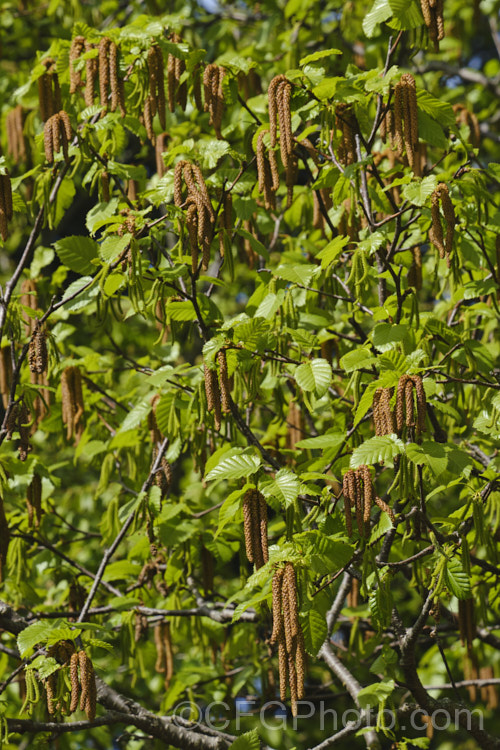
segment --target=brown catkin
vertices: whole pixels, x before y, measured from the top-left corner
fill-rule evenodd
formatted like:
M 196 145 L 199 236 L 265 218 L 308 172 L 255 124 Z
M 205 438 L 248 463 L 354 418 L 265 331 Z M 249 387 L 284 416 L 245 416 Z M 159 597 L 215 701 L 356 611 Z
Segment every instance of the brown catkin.
M 28 359 L 31 372 L 36 373 L 42 373 L 46 371 L 48 361 L 47 338 L 47 333 L 44 327 L 37 325 L 29 344 Z
M 297 702 L 298 698 L 297 679 L 297 674 L 295 662 L 293 654 L 288 654 L 288 675 L 290 691 L 290 695 L 291 711 L 293 716 L 296 717 L 297 715 Z
M 370 518 L 370 513 L 373 502 L 374 495 L 374 491 L 369 467 L 365 465 L 359 466 L 358 473 L 360 474 L 363 484 L 363 507 L 364 505 L 363 520 L 364 524 L 369 524 Z M 369 531 L 369 527 L 365 527 L 365 531 Z
M 244 531 L 245 547 L 247 558 L 250 563 L 254 563 L 254 551 L 253 542 L 254 538 L 253 531 L 253 516 L 252 512 L 253 498 L 253 490 L 249 489 L 245 494 L 243 498 L 242 507 L 243 511 Z
M 110 80 L 109 59 L 111 40 L 107 37 L 103 37 L 100 41 L 98 46 L 99 52 L 98 63 L 99 81 L 100 103 L 101 107 L 107 109 L 108 92 Z
M 20 441 L 18 446 L 19 458 L 22 462 L 26 460 L 29 452 L 32 450 L 29 442 L 30 434 L 30 424 L 31 418 L 30 413 L 23 401 L 19 407 L 17 428 L 20 436 Z
M 360 476 L 358 471 L 354 472 L 355 490 L 355 503 L 356 519 L 358 530 L 361 537 L 364 533 L 364 528 L 363 517 L 364 513 L 363 500 L 363 495 L 361 489 L 361 485 Z
M 49 714 L 52 715 L 55 713 L 55 701 L 56 697 L 58 676 L 58 672 L 56 671 L 49 675 L 46 680 L 45 684 L 47 703 L 47 709 Z
M 264 564 L 263 552 L 261 542 L 260 518 L 258 498 L 259 494 L 257 490 L 253 488 L 252 493 L 252 501 L 250 506 L 251 516 L 252 547 L 253 551 L 253 559 L 256 569 L 260 569 Z
M 61 375 L 62 409 L 62 419 L 67 428 L 67 438 L 69 440 L 74 435 L 78 443 L 83 431 L 83 425 L 79 422 L 84 412 L 84 405 L 82 387 L 81 374 L 79 368 L 75 366 L 66 368 Z
M 449 191 L 447 185 L 444 183 L 439 183 L 438 188 L 443 212 L 446 224 L 446 229 L 445 252 L 448 260 L 452 251 L 456 219 L 453 205 L 449 195 Z
M 175 98 L 177 81 L 176 80 L 176 70 L 175 57 L 171 54 L 169 54 L 167 60 L 167 84 L 169 111 L 173 113 L 175 110 Z
M 34 524 L 38 529 L 42 516 L 42 507 L 41 503 L 42 497 L 42 482 L 39 474 L 35 473 L 31 482 L 27 489 L 27 504 L 28 510 L 29 526 L 32 527 L 34 520 Z
M 192 273 L 195 274 L 198 269 L 198 254 L 199 250 L 198 245 L 198 210 L 195 202 L 188 199 L 188 205 L 186 213 L 186 223 L 190 245 L 190 250 L 192 262 Z
M 298 700 L 303 700 L 305 693 L 304 687 L 306 664 L 306 656 L 304 640 L 302 629 L 299 628 L 297 641 L 296 658 L 297 688 L 297 696 Z
M 418 436 L 425 431 L 426 413 L 426 397 L 422 379 L 420 375 L 411 376 L 416 391 L 417 409 L 417 420 L 416 425 L 417 429 L 416 431 Z
M 403 153 L 404 144 L 403 137 L 403 87 L 401 83 L 395 85 L 394 98 L 394 138 L 397 152 L 400 157 Z
M 293 641 L 292 616 L 288 584 L 285 577 L 287 572 L 287 566 L 285 566 L 285 574 L 283 579 L 282 592 L 283 623 L 284 627 L 284 637 L 287 655 L 293 653 Z
M 169 133 L 164 132 L 157 136 L 156 141 L 155 155 L 156 157 L 156 167 L 157 173 L 160 178 L 164 176 L 165 172 L 165 163 L 163 159 L 163 153 L 167 150 L 167 146 L 169 138 Z
M 78 653 L 81 689 L 79 707 L 81 711 L 86 710 L 86 705 L 89 694 L 89 690 L 93 677 L 93 667 L 90 659 L 84 650 L 80 650 Z
M 407 274 L 408 285 L 414 287 L 418 291 L 422 289 L 422 256 L 420 247 L 415 247 L 411 250 L 413 258 L 412 263 Z
M 231 411 L 231 400 L 229 379 L 226 353 L 225 349 L 221 349 L 217 354 L 217 359 L 219 366 L 219 378 L 222 412 L 227 413 Z
M 170 623 L 166 621 L 163 625 L 163 637 L 165 657 L 165 690 L 167 690 L 174 675 L 174 669 L 173 652 L 171 634 Z
M 406 383 L 408 379 L 408 375 L 403 375 L 399 380 L 397 389 L 396 406 L 396 424 L 397 434 L 401 436 L 405 421 L 404 413 L 405 415 L 405 391 Z
M 282 598 L 282 586 L 285 569 L 284 568 L 277 568 L 273 576 L 272 583 L 272 603 L 273 625 L 272 633 L 270 639 L 270 644 L 273 645 L 279 641 L 283 632 Z
M 259 533 L 260 545 L 262 552 L 262 557 L 264 564 L 269 561 L 268 544 L 268 530 L 267 526 L 268 522 L 267 515 L 267 503 L 262 493 L 256 491 L 256 500 L 258 505 Z
M 77 709 L 79 701 L 80 691 L 80 686 L 78 676 L 78 672 L 79 656 L 77 652 L 74 652 L 71 657 L 70 662 L 70 671 L 71 693 L 69 712 L 71 715 Z
M 44 148 L 46 160 L 52 165 L 54 158 L 53 135 L 53 127 L 54 123 L 52 117 L 46 120 L 44 127 Z
M 411 428 L 415 426 L 414 406 L 413 389 L 414 384 L 410 377 L 408 378 L 405 385 L 405 400 L 406 422 L 406 426 Z
M 374 501 L 377 506 L 388 515 L 393 525 L 395 525 L 395 516 L 391 507 L 383 500 L 377 496 L 374 496 Z
M 163 636 L 163 623 L 158 623 L 154 628 L 154 641 L 156 649 L 156 654 L 155 671 L 159 673 L 165 673 L 165 648 Z
M 10 346 L 0 347 L 0 393 L 2 397 L 2 402 L 5 410 L 7 408 L 9 401 L 12 376 L 12 360 Z
M 69 57 L 70 83 L 70 94 L 76 93 L 82 84 L 80 72 L 75 69 L 74 62 L 83 54 L 85 47 L 85 38 L 82 36 L 75 36 L 71 43 Z
M 271 81 L 268 88 L 268 103 L 270 127 L 270 144 L 272 149 L 276 146 L 277 140 L 277 120 L 278 110 L 277 91 L 279 86 L 284 82 L 289 83 L 285 75 L 276 75 Z
M 23 109 L 20 104 L 8 112 L 6 119 L 7 141 L 8 152 L 15 162 L 21 161 L 25 161 L 27 157 L 27 148 L 26 139 L 24 135 L 23 116 Z
M 94 101 L 95 86 L 98 73 L 98 57 L 94 57 L 86 60 L 85 68 L 86 72 L 86 77 L 84 93 L 84 99 L 86 107 L 93 105 Z M 95 45 L 85 41 L 85 52 L 87 53 L 96 48 Z
M 118 48 L 114 41 L 111 41 L 109 48 L 109 79 L 111 94 L 111 104 L 110 108 L 113 113 L 118 108 L 120 100 L 120 92 L 121 82 L 119 77 L 118 56 Z
M 52 89 L 50 75 L 45 71 L 38 79 L 38 92 L 40 115 L 41 119 L 45 122 L 53 113 L 53 104 Z
M 417 103 L 415 80 L 411 74 L 404 74 L 401 78 L 403 104 L 404 126 L 404 141 L 409 165 L 416 173 L 419 171 L 420 163 L 418 156 L 418 126 Z
M 4 581 L 10 537 L 10 532 L 5 512 L 3 499 L 0 495 L 0 583 Z
M 279 675 L 280 691 L 280 697 L 281 701 L 286 701 L 288 662 L 284 637 L 284 632 L 282 632 L 278 644 Z
M 91 664 L 91 678 L 89 686 L 87 698 L 84 709 L 86 713 L 88 721 L 92 721 L 95 719 L 97 703 L 97 688 L 96 684 L 95 675 L 92 663 Z

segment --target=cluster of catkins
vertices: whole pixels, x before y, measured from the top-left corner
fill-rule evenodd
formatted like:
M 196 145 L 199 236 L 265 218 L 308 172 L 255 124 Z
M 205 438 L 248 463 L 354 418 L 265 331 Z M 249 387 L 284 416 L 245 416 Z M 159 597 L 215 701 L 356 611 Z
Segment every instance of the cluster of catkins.
M 155 667 L 156 672 L 161 673 L 165 675 L 165 689 L 167 690 L 172 679 L 174 672 L 173 653 L 170 626 L 169 622 L 164 621 L 156 625 L 154 629 L 154 639 L 156 648 L 157 656 Z
M 122 116 L 126 115 L 123 81 L 119 73 L 119 51 L 115 42 L 107 37 L 101 38 L 98 45 L 92 44 L 82 36 L 77 36 L 72 41 L 70 52 L 70 93 L 77 93 L 80 89 L 84 88 L 84 97 L 86 106 L 93 106 L 97 79 L 99 84 L 100 105 L 103 109 L 103 115 L 108 110 L 108 101 L 112 112 L 119 109 Z M 83 53 L 87 53 L 98 47 L 98 57 L 88 57 L 85 62 L 86 79 L 84 84 L 82 80 L 80 71 L 76 69 L 75 62 Z
M 54 160 L 54 154 L 62 150 L 65 161 L 69 160 L 68 148 L 71 138 L 71 126 L 68 114 L 63 109 L 48 118 L 45 123 L 44 128 L 44 148 L 47 161 L 52 164 Z
M 388 108 L 380 124 L 380 135 L 383 141 L 389 136 L 390 142 L 396 149 L 398 156 L 402 156 L 405 150 L 409 165 L 417 176 L 421 172 L 421 162 L 419 148 L 418 121 L 418 113 L 416 87 L 415 79 L 410 73 L 402 75 L 400 81 L 396 84 L 394 92 L 394 109 Z
M 267 513 L 267 505 L 264 497 L 260 491 L 255 488 L 250 488 L 244 495 L 242 504 L 243 512 L 245 546 L 247 558 L 250 563 L 254 563 L 257 570 L 269 561 L 268 548 Z
M 63 668 L 69 667 L 70 694 L 66 693 L 66 683 L 64 671 L 59 669 L 48 676 L 45 681 L 45 685 L 48 713 L 52 715 L 58 711 L 64 714 L 72 714 L 78 708 L 86 713 L 88 720 L 91 721 L 95 718 L 97 693 L 94 667 L 90 658 L 84 650 L 76 651 L 72 641 L 60 641 L 48 649 L 47 655 L 56 659 Z M 69 696 L 69 706 L 66 704 Z
M 287 562 L 283 567 L 279 567 L 274 574 L 272 584 L 273 627 L 270 643 L 278 645 L 279 672 L 280 682 L 280 697 L 283 702 L 286 698 L 288 684 L 290 692 L 292 715 L 297 716 L 297 701 L 304 697 L 305 658 L 305 650 L 304 639 L 298 616 L 298 596 L 296 575 L 293 563 Z
M 336 127 L 341 133 L 341 140 L 338 151 L 340 161 L 346 166 L 350 165 L 357 161 L 356 136 L 359 130 L 359 127 L 351 104 L 341 103 L 336 106 L 335 113 Z
M 229 413 L 231 410 L 231 385 L 228 371 L 226 353 L 222 348 L 217 354 L 217 362 L 219 366 L 219 376 L 217 370 L 209 369 L 205 364 L 204 369 L 204 374 L 205 392 L 207 400 L 207 409 L 214 412 L 214 421 L 215 429 L 219 432 L 221 425 L 221 419 L 222 413 Z
M 193 272 L 197 272 L 200 249 L 202 254 L 201 269 L 207 271 L 210 260 L 210 245 L 214 235 L 216 219 L 202 172 L 198 166 L 182 159 L 176 164 L 174 174 L 174 199 L 175 205 L 186 209 L 186 222 L 189 238 Z M 187 187 L 187 198 L 183 197 L 183 182 Z
M 415 429 L 417 436 L 421 435 L 425 430 L 426 406 L 426 397 L 421 376 L 404 374 L 399 380 L 397 388 L 395 411 L 393 412 L 390 405 L 392 394 L 392 388 L 379 388 L 375 391 L 373 403 L 373 417 L 376 435 L 386 435 L 396 433 L 401 437 L 404 427 Z M 414 390 L 416 397 L 416 419 L 415 417 Z
M 281 160 L 285 170 L 287 190 L 287 206 L 291 205 L 293 198 L 293 187 L 295 182 L 297 167 L 297 158 L 294 152 L 294 145 L 291 121 L 290 103 L 293 86 L 284 75 L 277 75 L 271 81 L 268 88 L 269 130 L 261 130 L 257 139 L 256 154 L 259 192 L 263 193 L 266 209 L 273 209 L 275 205 L 275 195 L 280 183 L 278 165 L 275 151 L 278 140 L 278 126 L 279 128 L 279 141 Z M 269 149 L 266 156 L 266 150 L 263 138 L 269 133 Z
M 432 223 L 429 235 L 431 241 L 438 250 L 440 258 L 446 258 L 447 265 L 450 266 L 456 220 L 454 209 L 449 193 L 448 186 L 444 183 L 439 183 L 431 197 L 431 211 Z M 446 233 L 444 236 L 440 215 L 440 205 L 445 219 Z
M 352 517 L 351 508 L 355 509 L 356 522 L 360 536 L 368 537 L 370 533 L 370 514 L 373 503 L 388 515 L 394 525 L 395 521 L 394 513 L 388 504 L 376 495 L 373 485 L 369 466 L 363 465 L 355 470 L 350 469 L 344 474 L 343 481 L 344 510 L 347 533 L 352 537 Z
M 439 43 L 445 36 L 443 12 L 444 8 L 444 0 L 420 0 L 422 12 L 425 24 L 428 29 L 430 39 L 434 42 L 434 46 L 437 52 L 439 49 Z

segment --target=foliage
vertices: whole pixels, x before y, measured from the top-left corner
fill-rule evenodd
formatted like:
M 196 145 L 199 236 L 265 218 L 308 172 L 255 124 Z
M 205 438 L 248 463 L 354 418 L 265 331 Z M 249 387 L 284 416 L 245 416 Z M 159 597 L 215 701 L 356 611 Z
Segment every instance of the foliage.
M 2 238 L 0 317 L 0 388 L 3 402 L 0 448 L 1 693 L 0 746 L 18 748 L 21 734 L 35 747 L 59 747 L 202 748 L 315 747 L 350 741 L 357 747 L 472 747 L 497 747 L 500 664 L 500 482 L 500 347 L 498 333 L 500 286 L 498 123 L 499 70 L 498 0 L 469 3 L 452 0 L 430 6 L 427 0 L 375 0 L 370 8 L 355 2 L 170 3 L 166 14 L 159 3 L 20 3 L 2 3 L 0 227 Z M 442 731 L 422 722 L 405 728 L 404 717 L 414 709 L 426 716 L 458 706 L 479 709 L 484 722 Z M 360 724 L 341 726 L 341 713 L 359 707 Z M 335 707 L 340 726 L 331 728 L 317 713 Z M 291 690 L 279 711 L 278 672 Z M 304 677 L 304 717 L 294 719 Z M 397 724 L 388 724 L 386 710 L 397 712 Z

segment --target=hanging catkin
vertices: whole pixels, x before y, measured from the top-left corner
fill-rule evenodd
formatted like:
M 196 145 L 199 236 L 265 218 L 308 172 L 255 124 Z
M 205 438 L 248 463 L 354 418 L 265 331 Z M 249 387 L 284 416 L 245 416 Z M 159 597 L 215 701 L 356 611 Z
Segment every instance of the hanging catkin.
M 28 358 L 29 366 L 32 373 L 42 373 L 46 371 L 48 361 L 47 338 L 47 333 L 45 327 L 41 326 L 38 323 L 29 343 Z
M 91 57 L 86 60 L 85 64 L 86 76 L 84 94 L 85 106 L 91 106 L 94 102 L 94 97 L 99 68 L 99 64 L 98 57 Z M 97 48 L 95 45 L 85 40 L 85 52 L 87 53 Z
M 156 169 L 157 173 L 160 178 L 164 176 L 166 170 L 164 161 L 163 157 L 163 153 L 166 152 L 169 139 L 169 133 L 163 132 L 156 137 L 155 151 L 156 163 Z
M 57 72 L 55 70 L 55 60 L 52 58 L 48 58 L 41 62 L 45 68 L 45 72 L 38 78 L 38 92 L 40 116 L 44 122 L 56 112 L 61 111 L 61 101 L 60 90 Z
M 420 0 L 422 12 L 425 24 L 428 29 L 431 41 L 433 41 L 435 50 L 439 51 L 439 42 L 445 37 L 443 12 L 444 6 L 444 0 Z
M 12 358 L 10 346 L 0 347 L 0 393 L 2 397 L 2 402 L 5 410 L 7 407 L 9 402 L 12 377 Z
M 399 380 L 397 389 L 396 406 L 396 426 L 398 435 L 401 436 L 405 425 L 409 428 L 416 427 L 416 433 L 418 437 L 425 429 L 426 407 L 426 397 L 421 376 L 417 375 L 412 376 L 405 374 Z M 413 394 L 415 388 L 417 405 L 417 418 L 415 421 Z
M 7 559 L 8 550 L 10 539 L 10 533 L 8 524 L 5 513 L 3 498 L 0 495 L 0 583 L 4 581 Z
M 206 66 L 203 76 L 204 102 L 205 101 L 204 109 L 210 113 L 210 124 L 213 125 L 217 139 L 222 139 L 221 129 L 224 103 L 223 82 L 226 72 L 224 68 L 212 63 Z
M 294 566 L 288 561 L 283 568 L 279 568 L 275 571 L 272 584 L 273 600 L 273 627 L 270 644 L 278 643 L 280 690 L 281 700 L 286 700 L 287 683 L 290 691 L 292 715 L 297 716 L 297 703 L 304 695 L 305 661 L 305 649 L 303 635 L 298 616 L 298 597 L 296 576 Z
M 216 370 L 211 370 L 204 364 L 204 374 L 205 390 L 207 401 L 207 409 L 214 412 L 214 419 L 215 429 L 219 432 L 221 425 L 221 400 L 217 374 Z
M 167 61 L 168 91 L 168 99 L 170 112 L 174 112 L 176 102 L 184 111 L 187 103 L 187 86 L 186 82 L 181 83 L 180 79 L 186 68 L 184 60 L 170 53 L 169 53 Z M 181 43 L 182 39 L 178 34 L 174 33 L 170 35 L 170 41 L 175 44 Z
M 69 711 L 70 714 L 74 713 L 77 709 L 80 695 L 80 687 L 78 675 L 79 655 L 76 651 L 71 655 L 70 664 L 70 673 L 71 693 Z
M 15 162 L 25 161 L 27 157 L 27 152 L 26 139 L 24 135 L 23 114 L 23 109 L 20 104 L 13 109 L 9 111 L 6 117 L 7 144 L 8 152 Z
M 158 44 L 153 44 L 149 49 L 148 56 L 149 90 L 151 116 L 153 116 L 158 113 L 161 128 L 164 130 L 166 126 L 166 105 L 164 75 L 164 61 L 162 49 Z M 153 142 L 155 138 L 150 138 Z
M 287 192 L 287 206 L 291 204 L 293 197 L 293 188 L 295 181 L 297 163 L 293 153 L 293 136 L 292 132 L 290 103 L 293 86 L 284 75 L 277 75 L 271 81 L 268 88 L 268 100 L 270 127 L 270 148 L 269 157 L 271 169 L 273 190 L 277 190 L 279 183 L 278 179 L 276 157 L 274 149 L 277 143 L 277 128 L 279 124 L 280 142 L 280 152 L 283 165 L 285 169 Z
M 375 435 L 380 436 L 395 433 L 394 419 L 390 405 L 391 395 L 391 388 L 378 388 L 375 392 L 373 402 L 373 417 L 375 429 Z
M 58 152 L 62 149 L 65 161 L 69 160 L 68 147 L 71 140 L 71 125 L 67 114 L 63 109 L 49 118 L 46 122 L 44 128 L 44 143 L 45 155 L 48 162 L 52 164 L 54 160 L 54 154 Z
M 264 496 L 255 488 L 250 488 L 245 494 L 243 498 L 242 504 L 244 524 L 244 531 L 245 547 L 248 561 L 255 564 L 257 569 L 261 568 L 268 560 L 267 511 L 267 505 Z
M 221 398 L 222 413 L 229 413 L 231 410 L 231 403 L 230 386 L 228 372 L 227 358 L 225 349 L 220 349 L 217 355 L 217 359 L 219 367 L 219 379 Z
M 419 175 L 420 171 L 420 162 L 418 144 L 418 116 L 416 86 L 414 78 L 411 74 L 402 74 L 400 84 L 402 92 L 402 108 L 404 123 L 404 142 L 409 165 L 413 170 L 415 174 Z
M 74 435 L 77 443 L 83 432 L 83 425 L 80 421 L 84 411 L 84 407 L 81 376 L 80 369 L 76 367 L 68 367 L 62 372 L 61 379 L 62 405 L 62 419 L 67 428 L 67 439 L 70 440 Z
M 41 503 L 42 495 L 42 483 L 40 475 L 38 473 L 34 473 L 33 478 L 27 489 L 27 500 L 28 520 L 28 524 L 30 528 L 34 525 L 37 529 L 39 527 L 43 512 Z
M 448 267 L 450 266 L 456 220 L 454 209 L 449 194 L 448 186 L 444 183 L 439 183 L 431 197 L 431 216 L 432 222 L 429 237 L 431 241 L 437 249 L 441 258 L 445 257 Z M 440 210 L 440 204 L 442 209 L 445 221 L 446 231 L 446 236 L 444 237 L 441 223 Z
M 351 508 L 354 507 L 356 511 L 356 519 L 359 535 L 368 537 L 370 532 L 370 513 L 372 505 L 376 505 L 389 516 L 392 522 L 395 523 L 395 517 L 393 512 L 386 502 L 377 496 L 372 482 L 370 468 L 366 465 L 362 465 L 355 470 L 349 469 L 344 475 L 343 479 L 344 511 L 348 536 L 352 536 L 352 519 Z
M 69 65 L 70 87 L 70 94 L 75 94 L 82 85 L 82 83 L 80 71 L 77 71 L 75 67 L 75 61 L 81 56 L 85 49 L 85 38 L 82 36 L 75 36 L 71 43 L 69 55 Z
M 11 221 L 13 214 L 13 207 L 12 190 L 10 176 L 6 169 L 5 174 L 0 174 L 0 235 L 4 242 L 8 236 L 8 222 Z

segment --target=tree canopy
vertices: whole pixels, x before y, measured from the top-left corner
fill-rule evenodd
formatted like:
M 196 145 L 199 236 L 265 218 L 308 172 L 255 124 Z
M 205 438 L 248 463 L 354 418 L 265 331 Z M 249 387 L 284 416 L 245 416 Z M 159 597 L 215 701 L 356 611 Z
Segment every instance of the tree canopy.
M 279 748 L 498 748 L 500 664 L 500 343 L 499 136 L 500 49 L 498 0 L 374 0 L 372 6 L 354 2 L 174 2 L 105 0 L 102 4 L 21 0 L 0 4 L 3 31 L 0 86 L 0 629 L 0 747 L 5 748 L 177 748 L 195 750 Z

